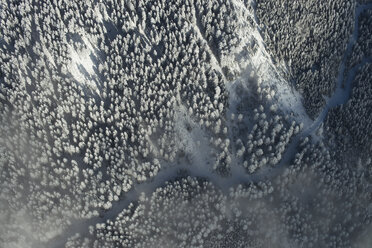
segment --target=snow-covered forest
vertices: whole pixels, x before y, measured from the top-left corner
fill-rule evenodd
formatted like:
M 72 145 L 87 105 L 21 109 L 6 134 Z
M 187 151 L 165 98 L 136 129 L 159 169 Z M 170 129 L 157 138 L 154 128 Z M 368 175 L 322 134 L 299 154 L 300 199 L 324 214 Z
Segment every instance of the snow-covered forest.
M 0 247 L 9 248 L 152 247 L 271 247 L 370 248 L 372 240 L 372 0 L 366 0 L 207 0 L 88 0 L 0 0 Z

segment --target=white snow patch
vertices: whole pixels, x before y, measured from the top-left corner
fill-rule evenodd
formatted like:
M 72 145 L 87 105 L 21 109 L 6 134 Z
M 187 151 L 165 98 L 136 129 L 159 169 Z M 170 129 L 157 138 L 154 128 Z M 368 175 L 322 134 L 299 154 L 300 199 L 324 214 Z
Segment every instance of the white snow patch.
M 71 62 L 68 66 L 70 72 L 77 81 L 82 85 L 88 88 L 100 96 L 100 91 L 96 81 L 97 80 L 94 69 L 95 65 L 92 60 L 91 56 L 95 56 L 95 54 L 93 46 L 89 39 L 84 35 L 81 37 L 85 44 L 87 48 L 80 51 L 76 51 L 70 44 L 68 44 Z
M 45 48 L 44 53 L 47 57 L 50 63 L 55 67 L 56 67 L 56 65 L 52 56 L 48 50 L 46 49 Z
M 94 9 L 94 16 L 95 16 L 97 21 L 99 22 L 103 22 L 104 20 L 106 21 L 110 19 L 107 12 L 105 5 L 102 3 L 98 4 Z
M 83 36 L 81 37 L 87 47 L 91 54 L 94 54 L 94 49 L 91 41 L 89 41 L 91 40 L 86 37 L 88 36 Z
M 105 19 L 104 18 L 101 12 L 100 11 L 99 7 L 97 5 L 94 9 L 94 13 L 97 21 L 100 22 L 101 22 Z

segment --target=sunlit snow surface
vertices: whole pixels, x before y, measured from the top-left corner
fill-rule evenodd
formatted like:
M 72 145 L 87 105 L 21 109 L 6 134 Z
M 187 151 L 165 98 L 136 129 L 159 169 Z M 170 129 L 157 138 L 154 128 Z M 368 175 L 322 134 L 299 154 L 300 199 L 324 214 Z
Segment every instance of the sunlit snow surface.
M 96 56 L 93 46 L 85 35 L 82 35 L 81 37 L 86 47 L 80 51 L 76 51 L 70 44 L 69 49 L 71 62 L 68 66 L 69 71 L 77 82 L 90 90 L 100 96 L 101 94 L 97 82 L 98 78 L 95 74 L 94 70 L 95 66 L 91 58 Z

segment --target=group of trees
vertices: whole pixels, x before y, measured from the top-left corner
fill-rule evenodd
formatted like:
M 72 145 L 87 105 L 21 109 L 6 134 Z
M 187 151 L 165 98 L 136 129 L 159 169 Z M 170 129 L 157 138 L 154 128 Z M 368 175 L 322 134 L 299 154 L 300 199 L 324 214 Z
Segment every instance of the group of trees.
M 344 84 L 348 77 L 348 73 L 355 68 L 361 63 L 363 62 L 363 59 L 372 59 L 372 41 L 371 36 L 372 26 L 371 21 L 372 23 L 372 9 L 364 9 L 358 18 L 358 33 L 357 31 L 358 36 L 356 41 L 353 47 L 352 46 L 352 51 L 346 62 L 346 68 L 344 72 Z
M 288 75 L 285 75 L 288 79 L 303 96 L 303 103 L 308 113 L 311 117 L 315 117 L 321 110 L 325 102 L 323 96 L 329 96 L 335 87 L 339 66 L 341 61 L 354 26 L 354 17 L 356 2 L 345 0 L 329 0 L 325 1 L 320 4 L 316 1 L 306 1 L 306 3 L 299 1 L 295 1 L 290 3 L 285 0 L 258 0 L 256 7 L 257 16 L 260 23 L 261 32 L 266 43 L 273 56 L 273 60 L 279 64 L 284 63 L 288 66 Z
M 371 110 L 371 102 L 370 97 L 372 93 L 371 89 L 372 65 L 372 56 L 371 52 L 372 46 L 372 41 L 370 36 L 372 25 L 371 9 L 363 9 L 358 18 L 358 35 L 355 43 L 352 48 L 350 55 L 346 59 L 343 85 L 351 84 L 350 96 L 346 103 L 342 105 L 330 110 L 325 122 L 326 134 L 329 140 L 328 142 L 331 147 L 341 155 L 338 158 L 339 163 L 346 164 L 352 164 L 352 166 L 363 167 L 371 168 L 370 154 L 372 150 L 371 135 L 369 131 L 372 127 Z
M 371 168 L 372 165 L 370 155 L 372 151 L 372 135 L 370 131 L 372 126 L 371 108 L 372 100 L 371 102 L 372 87 L 371 83 L 372 75 L 372 63 L 367 63 L 359 69 L 355 78 L 352 83 L 352 89 L 350 98 L 347 103 L 331 110 L 329 113 L 325 122 L 326 134 L 329 140 L 328 142 L 335 150 L 339 154 L 338 161 L 341 163 L 351 164 L 353 167 L 357 165 L 364 167 Z
M 116 217 L 90 227 L 90 235 L 71 237 L 65 247 L 191 247 L 261 247 L 356 247 L 358 236 L 372 221 L 369 205 L 371 198 L 369 191 L 370 184 L 366 183 L 364 171 L 357 171 L 339 165 L 333 152 L 329 151 L 327 145 L 322 143 L 314 144 L 308 137 L 301 141 L 292 164 L 285 168 L 283 173 L 273 180 L 265 182 L 239 184 L 229 189 L 228 194 L 223 193 L 218 187 L 203 179 L 186 176 L 166 183 L 149 195 L 142 194 L 137 201 L 133 202 Z
M 258 109 L 254 109 L 254 123 L 252 128 L 245 139 L 237 138 L 236 143 L 237 151 L 236 155 L 242 158 L 243 165 L 251 174 L 261 167 L 269 165 L 273 166 L 277 165 L 280 161 L 284 152 L 292 137 L 299 133 L 301 126 L 294 121 L 289 124 L 289 117 L 283 118 L 281 115 L 270 113 L 268 117 L 262 104 Z
M 285 112 L 278 107 L 278 102 L 275 89 L 267 85 L 259 85 L 257 77 L 254 73 L 250 73 L 251 75 L 246 78 L 235 81 L 235 88 L 230 90 L 234 97 L 232 106 L 230 106 L 229 111 L 230 116 L 228 121 L 231 140 L 231 159 L 234 163 L 244 167 L 248 173 L 253 173 L 262 167 L 268 167 L 277 165 L 281 161 L 282 156 L 293 137 L 297 135 L 303 127 L 303 123 L 297 123 L 292 113 Z
M 371 195 L 369 191 L 371 183 L 367 165 L 357 169 L 353 166 L 357 160 L 356 157 L 353 162 L 345 163 L 340 162 L 340 152 L 336 152 L 330 148 L 328 144 L 321 142 L 314 144 L 309 138 L 305 138 L 298 147 L 299 152 L 296 154 L 292 165 L 287 168 L 276 180 L 278 192 L 273 198 L 287 194 L 286 198 L 289 204 L 296 206 L 293 212 L 286 219 L 288 223 L 287 227 L 294 227 L 294 231 L 291 235 L 295 239 L 299 246 L 314 247 L 369 247 L 367 246 L 359 246 L 359 241 L 362 230 L 366 230 L 372 222 L 372 216 L 367 202 L 371 202 Z M 280 206 L 284 207 L 286 204 L 281 203 Z M 307 224 L 299 224 L 302 221 Z
M 143 182 L 155 176 L 161 168 L 161 164 L 175 161 L 177 154 L 182 153 L 182 147 L 177 146 L 174 117 L 179 105 L 185 106 L 190 116 L 212 137 L 211 144 L 221 137 L 224 141 L 221 150 L 226 151 L 224 156 L 228 163 L 227 125 L 224 116 L 228 106 L 224 75 L 220 65 L 221 57 L 229 52 L 230 47 L 237 43 L 237 36 L 234 32 L 233 11 L 230 1 L 216 1 L 212 4 L 201 1 L 98 1 L 97 3 L 76 1 L 40 1 L 36 4 L 29 0 L 1 2 L 0 78 L 1 158 L 1 201 L 5 202 L 6 215 L 13 215 L 23 209 L 30 215 L 30 224 L 36 228 L 35 239 L 44 240 L 48 239 L 47 231 L 60 232 L 72 220 L 92 217 L 107 209 L 135 184 Z M 76 63 L 74 56 L 82 56 L 93 65 L 93 75 L 87 72 L 85 63 L 77 66 L 85 78 L 75 78 L 71 70 L 72 64 Z M 230 13 L 228 17 L 222 17 L 226 11 Z
M 157 189 L 150 196 L 142 195 L 137 202 L 131 204 L 118 215 L 115 219 L 100 223 L 90 228 L 93 238 L 77 236 L 72 238 L 67 242 L 66 247 L 88 247 L 191 247 L 244 247 L 257 244 L 260 235 L 264 235 L 265 224 L 257 226 L 257 221 L 266 214 L 271 214 L 262 210 L 261 199 L 271 193 L 273 189 L 269 183 L 250 184 L 231 189 L 229 196 L 225 195 L 211 183 L 199 178 L 186 177 L 167 182 L 164 186 Z M 242 203 L 248 199 L 253 201 L 247 213 Z M 273 233 L 279 230 L 279 225 L 271 229 Z M 267 237 L 269 243 L 272 237 Z M 271 240 L 273 245 L 276 240 Z
M 173 164 L 188 151 L 179 140 L 177 119 L 181 112 L 208 136 L 208 148 L 214 162 L 210 173 L 227 176 L 232 166 L 244 166 L 250 174 L 262 167 L 277 165 L 293 136 L 301 130 L 302 126 L 280 110 L 276 104 L 275 89 L 259 86 L 256 80 L 238 82 L 244 87 L 236 90 L 240 95 L 232 106 L 226 84 L 236 75 L 230 71 L 226 56 L 235 56 L 234 48 L 241 42 L 238 28 L 237 5 L 232 1 L 171 0 L 135 1 L 112 0 L 84 1 L 40 1 L 23 0 L 0 2 L 0 246 L 11 247 L 23 242 L 40 246 L 65 230 L 70 223 L 102 215 L 138 184 L 152 179 L 167 165 Z M 150 195 L 143 195 L 115 218 L 91 227 L 91 237 L 75 235 L 67 242 L 66 247 L 154 247 L 269 247 L 281 243 L 285 247 L 311 246 L 342 247 L 348 244 L 347 238 L 369 221 L 365 209 L 367 196 L 357 194 L 361 178 L 352 171 L 342 172 L 332 169 L 334 156 L 325 151 L 334 145 L 345 148 L 349 143 L 356 149 L 370 143 L 372 137 L 365 135 L 371 127 L 369 107 L 371 65 L 365 65 L 355 80 L 352 98 L 345 106 L 332 111 L 325 125 L 330 143 L 316 147 L 304 142 L 291 167 L 275 182 L 262 182 L 236 186 L 227 195 L 207 180 L 187 177 L 175 180 L 157 189 Z M 313 2 L 284 6 L 284 1 L 257 1 L 257 15 L 262 24 L 261 30 L 270 50 L 280 60 L 289 61 L 291 78 L 295 80 L 298 89 L 303 90 L 306 106 L 310 114 L 315 114 L 322 104 L 322 95 L 330 93 L 339 61 L 352 25 L 353 2 L 329 0 L 320 5 Z M 325 215 L 329 222 L 327 228 L 321 225 L 322 218 L 310 222 L 313 213 L 301 195 L 312 195 L 313 180 L 294 188 L 305 171 L 315 175 L 321 182 L 315 199 L 319 202 L 319 216 Z M 361 207 L 359 215 L 345 220 L 353 224 L 350 230 L 340 217 L 344 211 L 353 212 L 355 207 Z M 367 31 L 361 31 L 359 45 L 364 53 L 368 53 Z M 363 30 L 369 30 L 369 18 L 363 15 L 360 21 Z M 326 199 L 332 196 L 336 198 L 334 204 L 344 201 L 339 211 Z M 346 129 L 348 133 L 343 140 L 336 134 Z M 354 204 L 340 195 L 345 190 Z M 350 124 L 340 127 L 338 117 Z M 311 27 L 300 35 L 300 26 Z M 79 70 L 79 78 L 72 70 L 76 65 Z M 326 16 L 332 17 L 325 25 Z
M 234 48 L 238 46 L 241 41 L 237 30 L 239 22 L 234 7 L 235 7 L 231 1 L 217 0 L 207 2 L 199 1 L 195 1 L 195 11 L 196 23 L 203 34 L 210 47 L 212 52 L 223 69 L 223 73 L 231 80 L 234 76 L 227 65 L 224 64 L 224 58 L 230 55 Z

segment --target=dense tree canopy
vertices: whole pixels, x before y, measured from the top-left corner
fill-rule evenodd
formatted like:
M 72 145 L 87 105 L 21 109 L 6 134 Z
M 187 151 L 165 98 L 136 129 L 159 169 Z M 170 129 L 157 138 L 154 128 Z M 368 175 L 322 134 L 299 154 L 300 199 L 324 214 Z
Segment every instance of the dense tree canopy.
M 275 247 L 361 247 L 370 240 L 362 234 L 371 230 L 372 137 L 371 100 L 372 61 L 371 8 L 369 0 L 298 1 L 250 0 L 170 0 L 134 1 L 128 0 L 60 1 L 5 0 L 0 4 L 0 247 Z

